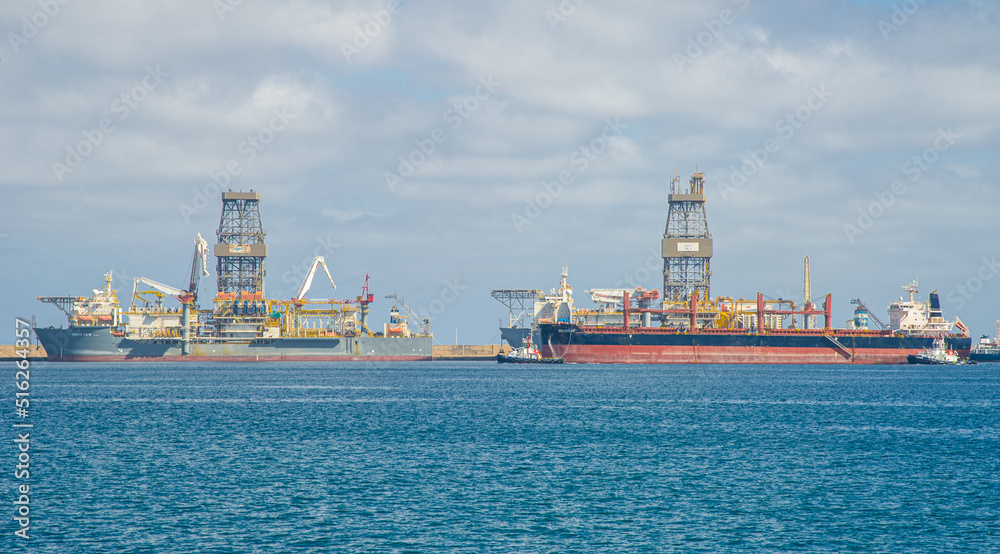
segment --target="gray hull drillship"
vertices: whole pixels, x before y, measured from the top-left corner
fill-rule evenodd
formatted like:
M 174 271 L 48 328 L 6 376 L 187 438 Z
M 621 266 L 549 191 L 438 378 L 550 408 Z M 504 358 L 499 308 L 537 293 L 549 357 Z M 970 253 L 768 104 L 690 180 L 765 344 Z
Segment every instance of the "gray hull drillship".
M 68 328 L 38 328 L 34 330 L 46 352 L 48 360 L 59 361 L 333 361 L 384 361 L 429 360 L 431 356 L 431 340 L 421 336 L 388 338 L 382 337 L 293 337 L 270 339 L 258 338 L 246 341 L 189 342 L 186 355 L 183 340 L 179 338 L 131 338 L 114 333 L 112 326 L 72 326 Z
M 409 329 L 409 319 L 392 306 L 389 320 L 378 333 L 369 329 L 367 319 L 374 296 L 369 293 L 367 275 L 361 295 L 352 300 L 307 300 L 305 296 L 319 268 L 336 287 L 323 258 L 316 257 L 297 295 L 289 300 L 266 299 L 263 294 L 266 250 L 258 206 L 259 192 L 223 192 L 223 210 L 214 254 L 217 259 L 218 291 L 209 309 L 197 309 L 197 294 L 200 278 L 207 276 L 207 243 L 198 235 L 191 270 L 191 278 L 186 289 L 175 288 L 143 277 L 135 278 L 130 305 L 123 309 L 112 285 L 112 272 L 106 273 L 104 289 L 95 289 L 91 297 L 39 297 L 40 301 L 55 305 L 67 316 L 68 328 L 35 328 L 34 330 L 50 361 L 411 361 L 432 359 L 432 338 L 425 319 L 419 332 Z M 181 308 L 165 308 L 162 301 L 168 296 L 180 302 Z M 413 312 L 394 294 L 399 305 L 414 318 Z

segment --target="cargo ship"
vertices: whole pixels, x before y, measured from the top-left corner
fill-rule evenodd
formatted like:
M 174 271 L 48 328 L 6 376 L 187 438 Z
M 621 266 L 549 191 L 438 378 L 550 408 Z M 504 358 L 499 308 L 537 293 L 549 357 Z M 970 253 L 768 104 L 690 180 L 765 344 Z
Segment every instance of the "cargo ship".
M 424 319 L 420 329 L 409 329 L 413 311 L 393 293 L 402 312 L 394 305 L 381 332 L 368 328 L 368 315 L 375 296 L 369 292 L 367 274 L 361 295 L 353 299 L 311 300 L 305 299 L 317 271 L 322 268 L 333 287 L 337 288 L 322 256 L 316 256 L 298 292 L 292 299 L 275 300 L 264 298 L 265 259 L 267 252 L 259 215 L 259 192 L 222 192 L 223 211 L 214 252 L 217 259 L 218 289 L 208 309 L 197 308 L 199 281 L 207 275 L 207 242 L 198 235 L 191 267 L 191 278 L 186 288 L 176 288 L 144 277 L 134 278 L 130 304 L 124 308 L 119 301 L 111 270 L 105 276 L 104 286 L 89 297 L 38 297 L 40 301 L 55 305 L 67 318 L 67 327 L 35 327 L 33 331 L 46 352 L 48 360 L 97 362 L 128 361 L 409 361 L 432 359 L 432 336 Z M 164 299 L 175 298 L 180 307 L 164 307 Z
M 962 358 L 969 355 L 971 344 L 967 329 L 957 318 L 950 322 L 943 319 L 938 294 L 933 291 L 925 302 L 916 300 L 917 281 L 903 287 L 908 294 L 889 306 L 890 324 L 883 324 L 858 298 L 851 301 L 858 306 L 847 328 L 835 329 L 832 325 L 832 296 L 827 294 L 821 308 L 811 302 L 809 260 L 805 257 L 803 303 L 787 299 L 765 299 L 763 293 L 751 300 L 720 297 L 709 300 L 713 239 L 708 227 L 704 173 L 695 172 L 685 190 L 677 177 L 672 179 L 668 197 L 669 211 L 661 245 L 663 264 L 663 293 L 633 289 L 603 289 L 597 297 L 618 296 L 616 306 L 605 299 L 605 307 L 594 312 L 574 311 L 570 322 L 541 317 L 534 322 L 539 332 L 538 343 L 542 356 L 580 363 L 851 364 L 906 364 L 908 357 L 933 347 L 937 339 Z M 822 326 L 816 325 L 819 317 L 824 319 Z
M 974 346 L 969 355 L 970 360 L 984 362 L 1000 362 L 1000 321 L 996 321 L 997 333 L 996 339 L 992 339 L 986 335 L 982 336 L 978 344 Z

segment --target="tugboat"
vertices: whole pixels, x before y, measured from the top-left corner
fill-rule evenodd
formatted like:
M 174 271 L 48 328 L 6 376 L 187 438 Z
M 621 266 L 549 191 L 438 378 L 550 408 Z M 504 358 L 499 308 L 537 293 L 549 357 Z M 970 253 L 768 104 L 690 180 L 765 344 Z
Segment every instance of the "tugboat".
M 943 365 L 975 365 L 976 361 L 966 358 L 960 358 L 954 350 L 947 349 L 943 339 L 936 339 L 932 348 L 926 349 L 915 355 L 907 355 L 908 364 Z
M 997 321 L 997 336 L 996 340 L 991 340 L 988 336 L 983 335 L 978 343 L 971 351 L 969 357 L 970 360 L 986 362 L 1000 362 L 1000 321 Z
M 547 364 L 564 363 L 563 358 L 542 357 L 539 351 L 532 346 L 529 335 L 525 338 L 524 345 L 505 353 L 501 353 L 497 355 L 497 359 L 498 363 L 536 363 Z

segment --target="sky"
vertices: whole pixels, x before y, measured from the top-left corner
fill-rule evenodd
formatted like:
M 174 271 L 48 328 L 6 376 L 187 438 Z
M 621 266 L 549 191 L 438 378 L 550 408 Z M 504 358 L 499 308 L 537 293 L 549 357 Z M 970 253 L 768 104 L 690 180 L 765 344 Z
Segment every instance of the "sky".
M 813 295 L 833 294 L 835 326 L 843 325 L 860 297 L 880 318 L 905 284 L 919 278 L 920 296 L 937 289 L 947 318 L 959 316 L 974 334 L 992 334 L 1000 312 L 1000 247 L 997 243 L 1000 163 L 1000 2 L 760 0 L 672 1 L 311 1 L 186 0 L 135 2 L 63 0 L 17 1 L 0 5 L 0 192 L 4 209 L 0 225 L 0 317 L 37 317 L 41 326 L 65 323 L 61 312 L 34 299 L 39 296 L 89 295 L 109 269 L 124 300 L 138 275 L 182 287 L 188 278 L 196 234 L 216 243 L 223 190 L 258 191 L 268 247 L 266 295 L 292 297 L 314 255 L 324 255 L 338 288 L 316 279 L 310 298 L 355 298 L 369 273 L 375 326 L 387 319 L 393 291 L 430 322 L 437 344 L 497 344 L 506 309 L 490 297 L 490 289 L 554 288 L 565 265 L 579 307 L 591 306 L 585 289 L 641 285 L 647 289 L 663 288 L 660 253 L 670 179 L 705 173 L 708 222 L 714 241 L 712 295 L 802 299 L 802 257 L 810 257 Z M 203 298 L 215 293 L 214 258 L 211 277 L 203 281 Z

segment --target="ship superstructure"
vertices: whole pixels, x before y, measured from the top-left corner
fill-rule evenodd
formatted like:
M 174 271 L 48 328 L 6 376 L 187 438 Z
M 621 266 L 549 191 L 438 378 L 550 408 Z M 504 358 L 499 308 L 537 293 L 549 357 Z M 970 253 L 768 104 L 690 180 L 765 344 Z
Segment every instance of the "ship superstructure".
M 62 296 L 38 297 L 39 301 L 52 304 L 65 314 L 68 320 L 78 325 L 104 325 L 117 326 L 123 321 L 122 313 L 117 296 L 117 291 L 113 289 L 113 271 L 104 274 L 105 284 L 103 289 L 94 289 L 91 297 L 72 297 Z
M 537 323 L 570 322 L 572 317 L 579 313 L 574 304 L 572 287 L 567 283 L 568 267 L 563 267 L 558 287 L 549 290 L 548 295 L 537 289 L 497 289 L 491 291 L 491 296 L 509 309 L 509 326 L 500 328 L 502 340 L 506 340 L 511 347 L 519 348 L 529 341 L 538 345 Z
M 508 309 L 508 319 L 506 327 L 501 321 L 500 326 L 501 339 L 508 342 L 511 347 L 518 348 L 528 340 L 534 325 L 534 303 L 543 297 L 542 291 L 538 289 L 496 289 L 491 291 L 491 296 Z
M 197 236 L 188 289 L 176 288 L 145 277 L 135 278 L 130 306 L 121 308 L 110 271 L 105 277 L 105 287 L 94 291 L 92 297 L 39 297 L 41 301 L 53 304 L 67 315 L 68 328 L 38 328 L 34 329 L 50 360 L 89 361 L 146 360 L 399 360 L 430 360 L 432 353 L 432 337 L 426 324 L 421 332 L 412 332 L 394 308 L 385 331 L 371 332 L 366 321 L 375 297 L 369 291 L 367 274 L 361 295 L 353 299 L 306 299 L 315 274 L 321 267 L 332 286 L 336 288 L 324 259 L 317 256 L 297 295 L 287 300 L 267 299 L 264 294 L 265 263 L 267 248 L 259 210 L 259 192 L 222 192 L 223 210 L 214 251 L 217 260 L 218 292 L 204 310 L 198 307 L 198 289 L 201 278 L 207 277 L 207 242 Z M 180 308 L 164 307 L 166 297 L 176 298 Z
M 927 302 L 916 301 L 914 297 L 917 291 L 917 279 L 902 287 L 904 291 L 908 293 L 908 299 L 900 297 L 898 301 L 892 303 L 888 310 L 890 321 L 889 325 L 891 330 L 898 333 L 908 335 L 927 335 L 942 336 L 952 333 L 956 327 L 964 328 L 960 320 L 946 321 L 943 317 L 938 294 L 936 290 L 930 293 Z

